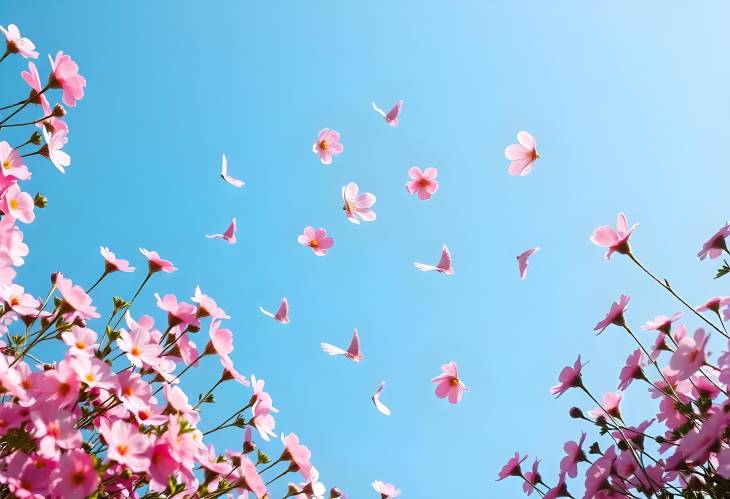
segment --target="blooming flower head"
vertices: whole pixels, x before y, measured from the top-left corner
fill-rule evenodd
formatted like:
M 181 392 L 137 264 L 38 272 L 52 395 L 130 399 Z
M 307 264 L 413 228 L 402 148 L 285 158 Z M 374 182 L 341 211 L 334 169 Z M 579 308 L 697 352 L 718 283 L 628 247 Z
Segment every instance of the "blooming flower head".
M 641 349 L 636 349 L 633 353 L 629 355 L 624 366 L 619 374 L 620 382 L 618 388 L 620 390 L 624 390 L 636 379 L 645 379 L 642 368 L 644 364 L 644 355 Z
M 69 359 L 69 365 L 74 371 L 79 380 L 86 384 L 89 388 L 94 388 L 109 389 L 114 387 L 115 383 L 109 365 L 99 359 L 93 357 L 80 356 Z
M 20 315 L 37 315 L 41 302 L 29 294 L 25 293 L 24 288 L 16 284 L 10 284 L 8 285 L 0 283 L 0 299 L 4 304 L 6 311 L 11 310 Z
M 183 329 L 189 326 L 199 327 L 199 320 L 197 317 L 197 307 L 182 301 L 178 302 L 175 294 L 168 294 L 163 297 L 156 293 L 154 294 L 159 308 L 167 312 L 168 318 L 168 323 L 171 327 L 180 325 Z
M 615 252 L 622 254 L 631 254 L 631 249 L 629 243 L 629 239 L 633 231 L 639 224 L 634 224 L 629 230 L 626 218 L 623 212 L 620 212 L 617 217 L 616 226 L 616 230 L 607 225 L 596 228 L 590 238 L 591 242 L 599 246 L 608 248 L 604 258 L 610 259 L 611 254 Z
M 401 492 L 395 485 L 377 480 L 372 483 L 373 489 L 381 495 L 381 499 L 395 498 L 400 496 Z
M 156 251 L 149 251 L 143 248 L 140 248 L 140 252 L 148 259 L 149 271 L 151 273 L 153 273 L 161 271 L 167 273 L 171 273 L 177 270 L 177 268 L 173 266 L 172 262 L 167 260 L 162 259 Z
M 267 495 L 267 490 L 264 481 L 260 476 L 254 464 L 245 456 L 240 456 L 241 464 L 238 472 L 237 472 L 239 480 L 235 483 L 242 485 L 243 490 L 252 492 L 256 497 L 258 499 L 264 499 Z
M 561 472 L 559 475 L 559 479 L 556 486 L 547 491 L 543 497 L 543 499 L 556 499 L 562 497 L 569 497 L 569 493 L 565 481 L 566 483 L 565 473 Z
M 672 371 L 673 378 L 680 380 L 687 379 L 701 368 L 706 363 L 706 346 L 709 340 L 709 335 L 706 335 L 704 329 L 698 329 L 695 333 L 694 338 L 687 336 L 680 340 L 677 347 L 670 360 L 669 366 Z
M 716 296 L 711 298 L 701 305 L 696 308 L 696 311 L 700 312 L 709 311 L 715 312 L 716 314 L 720 314 L 720 308 L 730 304 L 730 296 Z
M 83 440 L 80 431 L 75 427 L 77 419 L 73 414 L 65 410 L 58 410 L 51 404 L 42 406 L 39 410 L 30 413 L 30 418 L 32 422 L 34 430 L 33 436 L 38 440 L 39 453 L 45 457 L 50 458 L 54 458 L 58 453 L 58 449 L 71 449 L 79 447 Z
M 541 157 L 536 148 L 536 142 L 533 136 L 525 131 L 520 131 L 517 135 L 518 143 L 508 146 L 505 150 L 505 157 L 511 161 L 508 169 L 508 173 L 513 176 L 524 176 L 530 173 L 534 167 L 536 160 Z
M 100 481 L 95 469 L 92 457 L 82 450 L 78 449 L 74 449 L 62 455 L 58 462 L 58 466 L 54 471 L 51 478 L 54 494 L 69 499 L 82 499 L 91 495 L 97 488 Z
M 524 477 L 523 490 L 527 496 L 531 495 L 535 489 L 537 484 L 541 482 L 542 479 L 540 474 L 538 471 L 538 467 L 541 460 L 535 459 L 532 466 L 531 471 L 525 472 Z
M 673 316 L 669 317 L 661 315 L 655 317 L 653 321 L 649 321 L 640 327 L 643 330 L 654 330 L 659 331 L 664 334 L 670 334 L 671 330 L 672 324 L 681 318 L 682 314 L 681 312 L 676 312 Z
M 90 357 L 94 355 L 95 349 L 99 346 L 97 342 L 97 334 L 89 328 L 81 327 L 75 325 L 69 330 L 61 333 L 61 337 L 65 344 L 69 346 L 69 352 L 73 355 L 78 355 Z
M 124 259 L 117 258 L 114 253 L 110 251 L 108 247 L 101 246 L 100 249 L 100 253 L 105 261 L 105 272 L 108 273 L 119 271 L 124 272 L 132 272 L 136 269 L 130 266 L 128 261 Z
M 595 331 L 600 331 L 596 334 L 600 334 L 610 325 L 614 325 L 621 326 L 625 325 L 624 313 L 630 298 L 628 296 L 621 294 L 618 302 L 612 303 L 611 307 L 605 318 L 601 321 L 598 322 L 594 328 Z
M 71 164 L 71 159 L 69 154 L 62 150 L 68 141 L 67 136 L 67 131 L 62 129 L 56 130 L 51 133 L 44 127 L 42 131 L 45 143 L 39 151 L 40 154 L 49 159 L 52 163 L 61 173 L 65 173 L 65 168 Z
M 121 351 L 126 353 L 126 355 L 131 364 L 137 367 L 158 365 L 160 359 L 161 349 L 160 345 L 152 340 L 150 333 L 147 329 L 140 327 L 129 331 L 121 328 L 117 344 Z
M 377 218 L 375 211 L 371 209 L 376 201 L 375 195 L 368 193 L 358 194 L 359 188 L 356 183 L 351 182 L 342 188 L 342 196 L 344 203 L 343 210 L 348 220 L 355 224 L 359 224 L 360 220 L 367 221 L 373 221 Z
M 6 30 L 0 25 L 0 32 L 2 32 L 6 40 L 6 49 L 8 53 L 18 53 L 25 58 L 37 59 L 38 53 L 35 49 L 35 44 L 29 39 L 21 36 L 19 29 L 15 24 L 9 24 Z
M 551 388 L 551 394 L 556 396 L 558 398 L 569 389 L 582 386 L 581 374 L 582 368 L 585 364 L 581 363 L 580 354 L 574 363 L 573 367 L 567 366 L 563 368 L 559 375 L 559 383 Z
M 21 191 L 18 183 L 14 183 L 6 189 L 2 195 L 2 211 L 7 215 L 24 223 L 32 223 L 35 218 L 33 197 L 29 194 Z
M 411 180 L 405 183 L 406 191 L 411 194 L 416 194 L 420 200 L 428 200 L 438 189 L 439 183 L 436 179 L 439 171 L 433 167 L 428 167 L 421 171 L 420 167 L 415 166 L 409 169 L 408 174 Z
M 24 180 L 30 179 L 31 175 L 20 154 L 17 150 L 13 148 L 5 141 L 0 141 L 0 171 L 4 177 L 10 177 L 15 179 Z
M 441 366 L 442 374 L 432 379 L 431 382 L 436 384 L 435 394 L 439 398 L 445 398 L 448 396 L 449 403 L 454 404 L 460 402 L 464 392 L 469 390 L 459 377 L 457 364 L 452 361 Z
M 198 304 L 197 317 L 207 317 L 209 316 L 214 319 L 230 319 L 223 309 L 219 307 L 214 299 L 209 296 L 202 293 L 200 287 L 196 285 L 195 294 L 191 299 L 193 302 Z
M 75 106 L 77 101 L 82 99 L 84 95 L 84 88 L 86 85 L 86 79 L 78 73 L 78 65 L 68 56 L 59 51 L 53 60 L 49 55 L 52 73 L 49 78 L 49 83 L 50 88 L 59 88 L 63 90 L 62 100 L 64 104 L 71 107 Z
M 134 472 L 144 472 L 149 467 L 150 461 L 146 455 L 146 451 L 149 446 L 149 442 L 146 436 L 139 433 L 133 425 L 120 420 L 117 420 L 110 424 L 105 418 L 101 424 L 101 433 L 108 446 L 107 455 L 109 459 L 127 466 Z
M 327 236 L 326 230 L 322 228 L 315 229 L 310 226 L 306 226 L 302 235 L 298 236 L 297 241 L 302 245 L 311 248 L 315 255 L 320 256 L 326 255 L 328 251 L 334 244 L 333 238 Z
M 311 456 L 311 452 L 308 447 L 300 444 L 298 436 L 294 432 L 287 435 L 281 434 L 281 439 L 285 449 L 280 458 L 283 461 L 290 461 L 290 471 L 298 471 L 306 480 L 310 480 L 310 472 L 312 466 L 310 462 Z
M 15 220 L 11 217 L 3 217 L 0 221 L 0 254 L 8 259 L 13 266 L 19 266 L 23 265 L 24 261 L 23 257 L 27 256 L 29 252 L 29 248 L 23 241 L 23 233 L 15 224 Z
M 576 465 L 580 462 L 587 461 L 586 456 L 582 448 L 586 438 L 586 433 L 582 431 L 578 442 L 570 441 L 566 442 L 563 448 L 566 454 L 567 455 L 560 460 L 560 472 L 566 474 L 572 478 L 576 478 L 578 469 Z
M 233 333 L 228 329 L 220 328 L 220 321 L 213 320 L 210 324 L 209 331 L 210 342 L 206 348 L 206 353 L 216 353 L 222 357 L 227 357 L 233 350 Z
M 589 411 L 589 415 L 594 418 L 610 416 L 621 419 L 620 404 L 624 396 L 619 392 L 609 392 L 603 395 L 602 406 L 593 410 Z
M 498 474 L 498 482 L 510 476 L 521 476 L 522 474 L 520 464 L 526 460 L 528 456 L 520 457 L 519 453 L 515 452 L 514 456 L 508 460 L 508 461 L 503 467 Z
M 55 285 L 62 297 L 63 301 L 61 307 L 62 312 L 69 310 L 75 312 L 85 319 L 99 318 L 101 316 L 96 312 L 96 308 L 92 305 L 92 301 L 88 294 L 79 286 L 73 284 L 71 280 L 66 278 L 61 273 L 57 273 L 55 280 Z
M 697 255 L 702 262 L 708 255 L 710 259 L 714 259 L 722 255 L 723 252 L 728 252 L 728 250 L 725 239 L 730 236 L 730 224 L 726 224 L 720 229 L 708 240 L 704 243 L 702 248 Z
M 319 132 L 317 139 L 312 148 L 314 153 L 318 155 L 322 164 L 328 165 L 331 164 L 333 155 L 337 155 L 342 153 L 344 149 L 343 145 L 339 142 L 340 138 L 339 132 L 326 128 Z

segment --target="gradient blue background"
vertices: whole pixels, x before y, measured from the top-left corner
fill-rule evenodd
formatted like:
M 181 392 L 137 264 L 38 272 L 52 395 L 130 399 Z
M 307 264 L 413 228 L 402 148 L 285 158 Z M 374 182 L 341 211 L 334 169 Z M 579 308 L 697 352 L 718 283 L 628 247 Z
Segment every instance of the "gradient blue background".
M 494 484 L 497 471 L 515 449 L 542 458 L 545 479 L 553 484 L 563 442 L 586 428 L 566 417 L 570 405 L 592 406 L 576 393 L 554 402 L 548 393 L 562 367 L 580 354 L 590 360 L 584 380 L 596 393 L 616 388 L 619 369 L 634 346 L 615 329 L 596 339 L 591 329 L 622 291 L 632 296 L 628 318 L 635 328 L 658 313 L 669 314 L 680 308 L 620 256 L 608 264 L 587 238 L 595 226 L 613 222 L 619 209 L 641 225 L 632 239 L 637 255 L 660 274 L 667 274 L 692 304 L 728 291 L 727 280 L 712 281 L 716 265 L 696 261 L 698 247 L 727 219 L 727 190 L 729 6 L 724 2 L 455 1 L 283 2 L 30 2 L 5 0 L 0 9 L 0 24 L 17 23 L 45 55 L 61 48 L 77 60 L 88 81 L 85 98 L 70 115 L 72 165 L 64 177 L 46 163 L 34 161 L 31 188 L 47 194 L 51 204 L 25 232 L 32 252 L 18 279 L 37 294 L 45 294 L 49 272 L 61 270 L 78 282 L 91 284 L 103 267 L 97 248 L 103 244 L 142 267 L 138 246 L 156 249 L 180 268 L 176 274 L 156 276 L 133 313 L 155 312 L 152 291 L 189 297 L 197 283 L 232 315 L 237 364 L 244 373 L 264 378 L 278 408 L 277 430 L 297 432 L 308 446 L 327 486 L 339 485 L 355 499 L 375 497 L 369 483 L 377 478 L 397 484 L 408 498 L 522 496 L 518 482 Z M 521 128 L 534 133 L 543 157 L 527 178 L 508 177 L 503 151 Z M 378 221 L 354 227 L 341 214 L 340 187 L 350 180 L 377 196 Z M 457 407 L 435 398 L 430 380 L 448 360 L 456 360 L 471 390 Z M 411 165 L 439 167 L 440 189 L 430 202 L 420 202 L 403 189 Z M 340 130 L 346 152 L 325 168 L 310 150 L 317 133 L 324 126 Z M 328 257 L 318 258 L 295 242 L 305 225 L 325 226 L 337 242 Z M 246 401 L 249 393 L 232 385 L 221 388 L 216 406 L 204 408 L 204 430 Z M 360 328 L 365 359 L 360 365 L 324 355 L 320 341 L 346 345 L 353 327 Z M 94 292 L 106 312 L 112 292 L 129 296 L 144 275 L 115 275 Z M 412 261 L 437 261 L 442 241 L 451 247 L 456 274 L 452 277 L 417 272 Z M 1 65 L 3 103 L 21 96 L 20 58 Z M 624 402 L 628 421 L 638 424 L 651 405 L 643 389 L 635 385 Z M 290 300 L 292 324 L 284 327 L 259 315 L 257 306 L 275 307 L 283 294 Z M 390 128 L 369 108 L 372 100 L 387 108 L 400 97 L 405 100 L 400 127 Z M 193 393 L 205 391 L 220 370 L 210 359 L 184 384 Z M 541 245 L 525 282 L 519 281 L 514 256 L 530 246 Z M 228 154 L 231 172 L 248 183 L 239 191 L 219 180 L 220 153 Z M 389 419 L 376 412 L 368 398 L 381 380 L 388 381 L 383 399 L 394 411 Z M 225 229 L 232 216 L 239 218 L 237 246 L 202 237 Z M 240 446 L 241 435 L 234 430 L 213 439 L 217 446 Z M 278 456 L 277 444 L 263 447 Z

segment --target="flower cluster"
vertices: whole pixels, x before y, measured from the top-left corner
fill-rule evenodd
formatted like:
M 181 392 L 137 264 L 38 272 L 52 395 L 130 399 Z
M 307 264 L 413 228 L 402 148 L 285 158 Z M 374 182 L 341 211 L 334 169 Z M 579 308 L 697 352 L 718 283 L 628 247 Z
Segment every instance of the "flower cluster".
M 638 347 L 628 355 L 618 375 L 617 391 L 597 396 L 592 393 L 583 378 L 584 363 L 579 355 L 575 362 L 561 371 L 551 393 L 557 397 L 570 390 L 580 390 L 596 407 L 588 412 L 576 406 L 570 409 L 569 416 L 594 428 L 605 440 L 586 444 L 587 433 L 581 432 L 578 440 L 566 442 L 557 477 L 551 481 L 544 478 L 538 470 L 540 460 L 535 460 L 528 472 L 521 467 L 527 457 L 516 452 L 498 474 L 498 481 L 511 476 L 520 478 L 525 494 L 530 495 L 535 491 L 544 498 L 577 497 L 578 484 L 568 484 L 568 479 L 576 479 L 582 466 L 583 499 L 604 499 L 624 497 L 730 497 L 730 401 L 727 396 L 730 379 L 730 345 L 713 361 L 708 346 L 711 334 L 726 341 L 730 338 L 724 322 L 730 318 L 730 297 L 714 297 L 697 307 L 690 306 L 666 279 L 659 279 L 637 259 L 628 241 L 635 226 L 629 228 L 624 213 L 619 213 L 616 230 L 608 226 L 597 227 L 590 239 L 594 244 L 607 248 L 606 259 L 614 253 L 622 254 L 687 308 L 692 318 L 702 326 L 690 334 L 680 311 L 670 316 L 660 315 L 640 326 L 645 333 L 636 334 L 626 316 L 630 297 L 623 295 L 611 305 L 606 317 L 593 328 L 599 334 L 613 326 L 629 335 Z M 657 411 L 653 418 L 624 414 L 621 406 L 626 390 L 642 385 L 657 403 Z M 704 244 L 698 255 L 701 260 L 717 258 L 728 251 L 724 241 L 730 234 L 727 224 Z M 653 345 L 641 338 L 642 334 L 655 334 Z

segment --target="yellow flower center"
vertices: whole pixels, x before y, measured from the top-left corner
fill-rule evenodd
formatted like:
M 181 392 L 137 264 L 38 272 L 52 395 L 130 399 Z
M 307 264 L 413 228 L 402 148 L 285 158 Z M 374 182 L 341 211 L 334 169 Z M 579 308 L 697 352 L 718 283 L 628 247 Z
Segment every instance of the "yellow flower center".
M 83 341 L 79 340 L 75 342 L 75 347 L 78 349 L 82 350 L 86 348 L 86 344 Z
M 136 357 L 140 356 L 141 352 L 141 351 L 138 346 L 134 346 L 130 351 L 131 354 Z
M 315 239 L 311 240 L 309 245 L 313 248 L 318 248 L 319 246 L 319 241 Z
M 5 169 L 10 169 L 12 166 L 12 162 L 8 159 L 7 159 L 2 162 L 2 167 Z
M 89 373 L 84 376 L 85 381 L 89 382 L 94 382 L 96 379 L 93 373 Z
M 327 141 L 323 139 L 323 140 L 320 141 L 318 146 L 320 150 L 324 150 L 323 151 L 328 149 L 328 145 Z
M 453 377 L 450 381 L 451 386 L 458 386 L 460 382 L 459 378 Z
M 19 205 L 18 200 L 14 198 L 9 200 L 9 207 L 12 209 L 17 209 Z

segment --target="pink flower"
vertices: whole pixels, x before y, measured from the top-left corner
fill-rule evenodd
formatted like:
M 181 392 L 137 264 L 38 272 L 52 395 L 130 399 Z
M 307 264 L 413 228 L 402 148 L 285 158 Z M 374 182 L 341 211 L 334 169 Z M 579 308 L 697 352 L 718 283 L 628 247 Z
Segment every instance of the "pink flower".
M 58 449 L 69 449 L 78 448 L 83 441 L 80 431 L 76 429 L 75 425 L 78 420 L 70 412 L 63 410 L 57 410 L 53 405 L 43 405 L 40 410 L 31 412 L 30 416 L 34 429 L 33 435 L 38 442 L 39 453 L 43 456 L 49 458 L 57 457 Z
M 15 24 L 9 24 L 6 30 L 0 25 L 0 32 L 2 32 L 6 40 L 6 49 L 8 53 L 18 53 L 25 58 L 29 58 L 36 59 L 38 56 L 38 52 L 34 50 L 36 45 L 29 39 L 21 36 L 19 29 Z
M 567 366 L 559 373 L 559 384 L 552 387 L 550 393 L 558 398 L 570 388 L 582 387 L 581 371 L 584 364 L 581 363 L 580 354 L 572 367 Z
M 191 299 L 193 302 L 198 304 L 197 317 L 211 317 L 214 319 L 230 319 L 223 309 L 219 307 L 214 299 L 202 293 L 200 287 L 196 285 L 195 294 Z
M 519 453 L 515 452 L 514 456 L 508 460 L 499 473 L 497 481 L 501 481 L 509 476 L 522 476 L 521 466 L 519 465 L 527 459 L 527 455 L 521 458 L 520 457 Z
M 518 144 L 512 144 L 505 149 L 505 157 L 511 161 L 508 170 L 509 174 L 513 176 L 524 176 L 530 173 L 533 168 L 536 161 L 540 156 L 536 148 L 536 142 L 532 135 L 524 131 L 520 131 L 517 135 Z
M 20 154 L 17 150 L 13 148 L 5 141 L 0 141 L 0 170 L 3 176 L 21 180 L 25 180 L 30 179 L 31 175 Z
M 524 477 L 523 490 L 529 497 L 535 489 L 537 484 L 541 482 L 542 480 L 540 473 L 538 471 L 539 460 L 535 459 L 532 466 L 531 471 L 525 472 Z
M 259 306 L 261 313 L 268 317 L 272 318 L 278 322 L 283 324 L 287 324 L 290 322 L 288 314 L 288 310 L 289 310 L 287 298 L 283 297 L 281 301 L 280 305 L 276 313 L 274 314 Z
M 45 142 L 45 145 L 39 150 L 39 154 L 49 159 L 52 163 L 61 173 L 65 173 L 65 167 L 68 167 L 71 163 L 71 158 L 66 152 L 62 150 L 68 141 L 67 136 L 67 131 L 62 129 L 55 131 L 50 135 L 44 126 L 42 131 Z
M 199 327 L 199 320 L 197 317 L 197 307 L 182 301 L 178 302 L 175 294 L 168 294 L 161 298 L 156 292 L 154 295 L 157 301 L 157 306 L 168 313 L 168 323 L 171 327 L 180 325 L 183 330 L 190 325 L 195 327 Z
M 617 217 L 616 226 L 616 231 L 607 225 L 596 228 L 590 238 L 591 242 L 598 246 L 608 248 L 604 258 L 610 259 L 611 254 L 615 252 L 622 254 L 631 254 L 631 249 L 629 243 L 629 239 L 633 231 L 639 224 L 634 224 L 629 230 L 626 218 L 623 212 L 620 212 Z
M 252 492 L 256 497 L 258 499 L 264 499 L 267 495 L 267 490 L 264 482 L 258 473 L 255 465 L 245 456 L 240 456 L 241 464 L 238 474 L 240 481 L 236 483 L 241 485 L 244 490 Z
M 114 379 L 108 364 L 94 357 L 77 356 L 79 357 L 74 357 L 69 360 L 69 365 L 74 371 L 79 379 L 91 388 L 112 389 L 115 385 Z
M 697 255 L 702 262 L 708 255 L 712 260 L 722 255 L 723 251 L 728 253 L 728 249 L 726 245 L 725 239 L 730 236 L 730 224 L 727 224 L 720 229 L 708 240 L 704 243 L 702 248 Z
M 589 415 L 594 418 L 598 418 L 602 416 L 610 416 L 621 419 L 620 404 L 624 396 L 619 392 L 609 392 L 603 395 L 602 406 L 593 410 L 589 411 Z
M 151 339 L 150 333 L 147 329 L 140 327 L 129 332 L 124 329 L 120 329 L 120 335 L 116 342 L 121 351 L 126 353 L 126 355 L 131 364 L 137 367 L 152 366 L 159 364 L 160 356 L 162 350 L 159 344 Z
M 705 335 L 704 329 L 698 329 L 695 333 L 694 338 L 687 336 L 679 341 L 678 345 L 670 360 L 669 365 L 672 371 L 672 377 L 679 380 L 687 379 L 701 368 L 705 364 L 706 358 L 705 348 L 709 340 L 709 335 Z
M 140 248 L 140 252 L 148 259 L 149 273 L 153 273 L 161 271 L 167 273 L 171 273 L 177 270 L 177 268 L 173 266 L 172 262 L 167 260 L 162 259 L 156 251 L 149 251 L 143 248 Z
M 337 155 L 342 153 L 344 149 L 343 145 L 339 143 L 340 137 L 339 132 L 325 128 L 319 132 L 317 140 L 314 144 L 312 149 L 314 153 L 319 155 L 320 160 L 323 164 L 327 165 L 331 164 L 333 155 Z
M 641 326 L 641 330 L 655 330 L 659 331 L 664 334 L 670 334 L 671 330 L 672 324 L 681 318 L 682 314 L 681 312 L 676 312 L 672 317 L 668 317 L 661 315 L 655 317 L 653 321 L 648 321 L 645 325 Z
M 578 442 L 569 441 L 564 444 L 563 448 L 567 455 L 560 460 L 560 472 L 567 474 L 570 478 L 576 478 L 578 469 L 577 464 L 588 460 L 582 448 L 586 438 L 586 433 L 582 432 Z
M 80 386 L 80 382 L 76 371 L 68 361 L 63 360 L 57 364 L 55 369 L 48 370 L 44 374 L 44 379 L 38 388 L 43 395 L 45 400 L 59 408 L 71 405 L 77 403 Z M 79 371 L 84 371 L 80 368 Z
M 700 312 L 709 311 L 715 312 L 716 314 L 720 314 L 720 309 L 730 303 L 730 297 L 726 296 L 717 296 L 707 300 L 704 304 L 697 307 L 696 311 Z
M 326 235 L 326 230 L 322 228 L 315 229 L 310 226 L 306 226 L 302 235 L 298 236 L 297 240 L 300 244 L 311 248 L 315 255 L 320 256 L 326 255 L 328 251 L 334 244 L 334 239 Z
M 560 472 L 559 479 L 556 486 L 547 491 L 543 497 L 543 499 L 555 499 L 563 497 L 570 497 L 565 481 L 565 473 Z
M 641 349 L 636 349 L 632 354 L 627 357 L 626 364 L 622 369 L 619 376 L 620 380 L 618 387 L 619 390 L 624 390 L 636 379 L 645 379 L 642 368 L 644 364 L 644 356 Z
M 220 321 L 213 320 L 210 324 L 209 333 L 210 340 L 205 352 L 216 353 L 222 357 L 227 357 L 233 350 L 233 333 L 229 330 L 220 328 Z
M 292 433 L 286 436 L 282 433 L 281 438 L 285 448 L 279 460 L 291 462 L 289 469 L 291 471 L 299 471 L 306 481 L 310 479 L 311 463 L 310 464 L 311 452 L 306 446 L 299 443 L 299 439 L 296 434 Z
M 55 60 L 49 57 L 52 72 L 48 84 L 50 88 L 59 88 L 63 90 L 62 100 L 67 106 L 74 107 L 77 101 L 82 99 L 84 95 L 84 88 L 86 84 L 85 78 L 78 74 L 78 66 L 68 55 L 64 55 L 62 51 L 58 51 Z
M 401 111 L 403 103 L 403 100 L 398 100 L 396 103 L 387 114 L 373 102 L 372 105 L 374 111 L 383 117 L 388 125 L 395 128 L 398 124 L 398 117 Z
M 528 266 L 528 259 L 535 253 L 540 250 L 540 247 L 535 247 L 525 251 L 516 257 L 518 262 L 518 266 L 520 278 L 523 279 L 525 278 Z
M 151 477 L 150 488 L 155 491 L 161 492 L 165 490 L 169 483 L 169 478 L 179 469 L 179 464 L 172 455 L 169 444 L 165 441 L 158 441 L 152 447 L 148 448 L 147 456 L 150 462 L 150 466 L 147 471 Z
M 428 200 L 438 190 L 439 183 L 436 179 L 439 171 L 433 167 L 428 167 L 422 172 L 420 168 L 416 166 L 409 168 L 408 175 L 412 179 L 405 184 L 406 191 L 411 194 L 417 193 L 419 200 Z
M 105 273 L 110 273 L 118 271 L 125 272 L 133 272 L 136 268 L 130 266 L 128 261 L 124 259 L 117 258 L 114 253 L 110 251 L 108 247 L 101 246 L 100 249 L 100 253 L 103 257 L 105 261 Z
M 15 220 L 10 217 L 3 217 L 0 221 L 0 255 L 6 256 L 15 267 L 23 265 L 24 261 L 23 257 L 27 256 L 29 252 L 28 246 L 23 243 L 23 233 L 15 224 Z
M 52 486 L 54 494 L 69 499 L 83 499 L 89 496 L 96 490 L 99 485 L 100 480 L 96 472 L 92 458 L 82 450 L 78 449 L 74 449 L 64 454 L 59 459 L 58 466 L 52 475 Z
M 395 498 L 400 496 L 401 492 L 395 485 L 389 483 L 385 483 L 379 480 L 375 480 L 372 484 L 373 489 L 381 495 L 381 499 Z
M 231 221 L 229 226 L 223 234 L 214 234 L 204 236 L 210 239 L 223 239 L 229 244 L 234 244 L 237 242 L 236 238 L 236 234 L 237 224 L 235 216 Z
M 41 304 L 40 301 L 29 294 L 25 293 L 24 289 L 21 285 L 13 284 L 7 285 L 0 283 L 0 300 L 4 303 L 6 310 L 11 310 L 20 315 L 36 315 Z
M 439 398 L 444 398 L 448 396 L 448 399 L 451 404 L 457 404 L 462 398 L 464 391 L 468 391 L 468 389 L 459 377 L 457 364 L 452 361 L 441 366 L 442 374 L 432 379 L 431 382 L 436 384 L 435 394 Z
M 355 224 L 360 224 L 358 218 L 364 221 L 374 221 L 376 218 L 376 213 L 371 209 L 376 201 L 376 197 L 370 193 L 366 193 L 358 194 L 359 188 L 356 183 L 351 182 L 342 188 L 341 192 L 344 203 L 343 209 L 348 220 Z
M 21 191 L 18 184 L 15 183 L 8 187 L 2 195 L 2 211 L 7 215 L 24 223 L 32 223 L 35 218 L 33 197 L 29 194 Z
M 604 497 L 607 499 L 614 499 L 610 496 L 601 496 L 597 494 L 605 488 L 616 458 L 615 448 L 612 446 L 605 452 L 603 456 L 598 459 L 590 466 L 586 472 L 585 489 L 585 493 L 584 498 Z
M 105 418 L 101 423 L 101 433 L 108 446 L 107 453 L 107 457 L 112 460 L 129 467 L 132 471 L 141 473 L 146 471 L 150 464 L 150 459 L 145 455 L 149 444 L 147 437 L 139 433 L 134 426 L 121 420 L 117 420 L 110 424 Z
M 61 333 L 61 337 L 65 344 L 69 346 L 69 351 L 72 355 L 79 356 L 85 356 L 89 357 L 94 356 L 95 350 L 99 345 L 96 343 L 97 339 L 97 334 L 90 329 L 73 325 L 70 331 L 65 331 Z
M 598 322 L 594 328 L 595 331 L 600 331 L 596 334 L 600 334 L 610 325 L 625 326 L 624 312 L 630 299 L 628 296 L 621 294 L 618 302 L 612 303 L 611 307 L 605 318 L 602 321 Z
M 75 312 L 85 319 L 99 318 L 100 316 L 96 311 L 95 307 L 91 305 L 92 301 L 88 294 L 79 286 L 72 283 L 70 279 L 65 278 L 61 273 L 56 274 L 55 285 L 62 297 L 63 301 L 60 307 L 61 312 L 71 311 Z
M 5 469 L 0 472 L 0 481 L 7 483 L 11 493 L 18 498 L 42 499 L 47 497 L 50 472 L 52 471 L 52 467 L 51 462 L 44 458 L 38 457 L 33 458 L 19 451 L 14 453 L 7 464 Z

